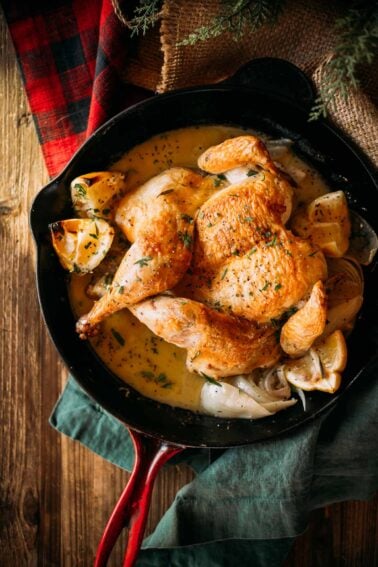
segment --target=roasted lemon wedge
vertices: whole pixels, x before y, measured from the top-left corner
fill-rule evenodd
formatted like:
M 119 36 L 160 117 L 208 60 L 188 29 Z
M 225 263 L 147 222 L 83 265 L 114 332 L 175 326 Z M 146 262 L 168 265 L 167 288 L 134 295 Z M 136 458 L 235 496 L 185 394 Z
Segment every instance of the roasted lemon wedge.
M 305 356 L 295 360 L 289 361 L 282 366 L 287 382 L 305 391 L 317 390 L 329 393 L 333 393 L 337 391 L 341 382 L 341 373 L 345 367 L 347 359 L 347 349 L 344 337 L 341 331 L 337 330 L 326 338 L 316 343 Z
M 114 229 L 105 221 L 101 219 L 69 219 L 56 222 L 49 225 L 53 246 L 63 267 L 71 272 L 82 273 L 92 272 L 101 262 L 106 255 L 112 243 L 114 235 Z
M 102 172 L 94 172 L 83 175 L 74 179 L 71 184 L 71 196 L 75 211 L 81 218 L 96 218 L 109 219 L 113 218 L 116 205 L 126 191 L 125 173 L 104 171 Z
M 306 210 L 300 209 L 293 219 L 292 226 L 294 233 L 304 238 L 308 238 L 327 255 L 333 257 L 340 257 L 344 255 L 349 246 L 349 240 L 351 228 L 347 201 L 345 195 L 342 191 L 337 191 L 322 196 L 316 199 L 308 206 Z

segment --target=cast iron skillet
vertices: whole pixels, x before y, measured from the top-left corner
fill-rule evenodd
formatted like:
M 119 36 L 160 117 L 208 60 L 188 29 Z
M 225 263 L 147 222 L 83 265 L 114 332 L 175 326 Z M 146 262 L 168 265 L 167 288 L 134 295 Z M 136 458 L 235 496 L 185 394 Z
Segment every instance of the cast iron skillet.
M 131 526 L 128 548 L 124 565 L 133 566 L 141 543 L 153 481 L 160 466 L 184 447 L 226 447 L 244 445 L 279 435 L 312 419 L 335 404 L 342 394 L 372 361 L 375 354 L 375 344 L 369 333 L 376 311 L 377 272 L 372 265 L 366 271 L 366 288 L 364 305 L 349 344 L 349 360 L 340 391 L 332 396 L 318 392 L 307 395 L 307 412 L 299 404 L 274 416 L 260 420 L 219 419 L 158 403 L 141 395 L 109 371 L 86 342 L 80 340 L 75 332 L 75 321 L 70 308 L 64 274 L 50 243 L 48 232 L 48 223 L 73 216 L 68 187 L 75 176 L 92 171 L 105 170 L 127 150 L 158 133 L 187 126 L 209 124 L 228 124 L 252 128 L 275 137 L 287 137 L 295 141 L 294 152 L 317 168 L 333 188 L 345 191 L 351 207 L 364 216 L 377 231 L 375 208 L 378 201 L 378 189 L 372 165 L 348 139 L 325 121 L 307 122 L 308 110 L 313 100 L 313 86 L 299 69 L 284 61 L 270 58 L 252 61 L 230 80 L 217 86 L 188 89 L 154 97 L 132 107 L 111 119 L 87 140 L 60 175 L 41 190 L 34 201 L 31 212 L 31 225 L 37 248 L 37 280 L 40 303 L 49 332 L 56 347 L 75 379 L 100 405 L 130 428 L 136 451 L 136 462 L 132 476 L 107 526 L 100 544 L 95 565 L 99 567 L 105 565 L 118 535 L 126 523 Z

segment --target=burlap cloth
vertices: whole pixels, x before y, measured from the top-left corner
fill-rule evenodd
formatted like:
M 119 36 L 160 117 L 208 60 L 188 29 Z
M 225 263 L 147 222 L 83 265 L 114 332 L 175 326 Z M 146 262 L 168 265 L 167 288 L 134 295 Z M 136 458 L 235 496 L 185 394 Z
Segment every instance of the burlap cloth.
M 265 25 L 256 31 L 247 32 L 237 43 L 228 32 L 217 38 L 198 43 L 193 46 L 183 46 L 177 45 L 191 33 L 203 25 L 208 25 L 221 9 L 221 0 L 164 0 L 161 17 L 155 28 L 138 40 L 126 71 L 126 80 L 134 84 L 160 93 L 183 87 L 218 82 L 234 73 L 239 67 L 254 58 L 269 56 L 282 58 L 291 61 L 312 77 L 315 85 L 319 86 L 324 70 L 324 64 L 331 55 L 337 39 L 334 28 L 335 19 L 342 13 L 342 2 L 291 0 L 285 3 L 283 12 L 276 23 Z M 374 163 L 378 166 L 378 123 L 375 103 L 378 97 L 377 65 L 360 73 L 361 88 L 352 90 L 347 101 L 337 97 L 334 106 L 329 113 L 330 118 L 362 148 Z

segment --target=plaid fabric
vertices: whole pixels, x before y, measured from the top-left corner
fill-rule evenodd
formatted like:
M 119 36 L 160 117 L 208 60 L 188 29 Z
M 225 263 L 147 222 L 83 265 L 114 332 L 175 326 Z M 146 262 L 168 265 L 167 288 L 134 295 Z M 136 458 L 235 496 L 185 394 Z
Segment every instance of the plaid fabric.
M 93 0 L 86 2 L 79 0 L 37 0 L 31 3 L 20 0 L 3 0 L 3 7 L 15 47 L 26 91 L 49 174 L 53 176 L 59 172 L 84 140 L 105 121 L 121 110 L 152 94 L 147 91 L 125 84 L 122 78 L 129 50 L 128 32 L 115 15 L 110 0 Z

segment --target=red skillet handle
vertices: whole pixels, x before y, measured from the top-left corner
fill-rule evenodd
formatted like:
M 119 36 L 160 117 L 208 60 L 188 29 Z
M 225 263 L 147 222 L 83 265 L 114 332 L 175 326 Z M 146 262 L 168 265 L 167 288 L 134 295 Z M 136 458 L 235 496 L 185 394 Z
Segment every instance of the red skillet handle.
M 151 437 L 144 436 L 130 429 L 129 431 L 134 444 L 135 452 L 135 461 L 133 470 L 128 483 L 115 507 L 103 533 L 97 552 L 94 567 L 105 567 L 112 550 L 120 533 L 125 526 L 129 525 L 129 537 L 123 567 L 132 567 L 137 557 L 142 541 L 149 508 L 154 481 L 161 466 L 176 454 L 183 450 L 183 447 L 172 446 Z

